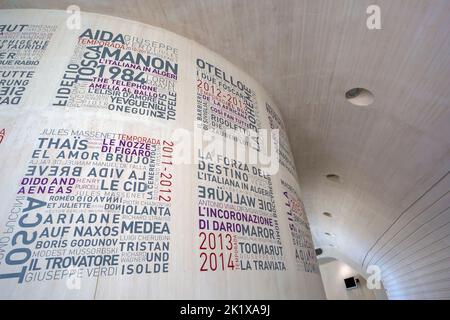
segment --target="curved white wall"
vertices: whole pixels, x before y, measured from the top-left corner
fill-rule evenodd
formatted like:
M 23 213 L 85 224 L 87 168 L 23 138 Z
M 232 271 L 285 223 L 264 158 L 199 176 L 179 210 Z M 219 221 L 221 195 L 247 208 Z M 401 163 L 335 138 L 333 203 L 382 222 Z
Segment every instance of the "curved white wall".
M 68 13 L 61 11 L 39 10 L 2 10 L 0 14 L 0 53 L 2 63 L 0 67 L 0 176 L 0 298 L 9 298 L 325 298 L 307 220 L 302 203 L 291 152 L 279 111 L 264 91 L 254 80 L 222 58 L 194 42 L 163 30 L 123 19 L 92 14 L 82 14 L 80 29 L 68 29 Z M 194 138 L 202 129 L 222 135 L 230 142 L 230 128 L 247 132 L 280 129 L 279 163 L 253 163 L 246 165 L 208 150 L 206 141 L 202 147 Z M 239 142 L 238 146 L 248 152 L 259 147 L 251 138 L 247 144 Z M 258 156 L 271 155 L 261 147 Z M 195 161 L 200 149 L 201 161 Z M 181 158 L 185 163 L 174 163 Z
M 341 261 L 335 260 L 323 262 L 319 260 L 319 266 L 324 285 L 325 292 L 328 300 L 376 300 L 376 296 L 373 290 L 368 289 L 366 280 L 353 269 L 349 266 Z M 346 289 L 344 279 L 349 278 L 350 277 L 354 277 L 359 280 L 356 288 Z

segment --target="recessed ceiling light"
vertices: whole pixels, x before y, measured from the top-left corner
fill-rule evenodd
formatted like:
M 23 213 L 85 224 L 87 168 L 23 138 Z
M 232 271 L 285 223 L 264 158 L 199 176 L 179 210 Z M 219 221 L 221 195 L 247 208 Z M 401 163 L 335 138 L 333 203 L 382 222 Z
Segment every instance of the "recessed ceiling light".
M 333 236 L 333 234 L 328 232 L 323 233 L 328 236 Z
M 368 90 L 364 88 L 352 88 L 345 93 L 345 96 L 348 101 L 354 105 L 361 106 L 368 106 L 372 104 L 374 100 L 374 95 Z
M 336 174 L 328 174 L 327 173 L 326 178 L 334 182 L 339 182 L 340 180 L 340 176 Z
M 332 214 L 328 212 L 323 212 L 323 216 L 324 215 L 330 218 L 332 217 Z

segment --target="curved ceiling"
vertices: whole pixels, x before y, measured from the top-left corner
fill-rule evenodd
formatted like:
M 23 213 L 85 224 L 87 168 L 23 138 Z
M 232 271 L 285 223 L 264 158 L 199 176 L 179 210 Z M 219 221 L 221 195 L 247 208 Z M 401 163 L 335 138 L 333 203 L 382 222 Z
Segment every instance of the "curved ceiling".
M 195 0 L 123 1 L 0 0 L 0 8 L 29 8 L 64 9 L 74 3 L 86 11 L 118 16 L 161 27 L 192 39 L 219 53 L 257 79 L 272 96 L 281 110 L 287 125 L 299 176 L 304 200 L 317 247 L 331 248 L 364 271 L 369 264 L 380 265 L 390 298 L 450 298 L 450 175 L 450 1 L 444 0 L 244 0 L 199 1 Z M 354 106 L 345 100 L 345 92 L 354 87 L 365 87 L 374 94 L 375 102 L 369 107 Z M 366 8 L 372 4 L 380 5 L 382 30 L 369 30 L 366 26 Z M 340 181 L 330 181 L 324 176 L 329 173 L 338 174 Z M 324 216 L 323 211 L 331 212 L 332 218 Z

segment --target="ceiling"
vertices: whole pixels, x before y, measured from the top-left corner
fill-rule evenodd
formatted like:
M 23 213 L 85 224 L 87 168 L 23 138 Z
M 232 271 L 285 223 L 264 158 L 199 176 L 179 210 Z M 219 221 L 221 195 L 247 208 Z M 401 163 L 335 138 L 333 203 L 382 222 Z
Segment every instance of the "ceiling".
M 0 8 L 32 8 L 63 9 L 72 4 L 78 4 L 82 10 L 127 18 L 164 28 L 194 40 L 219 53 L 258 80 L 277 103 L 287 124 L 305 204 L 317 247 L 331 248 L 350 263 L 364 270 L 372 263 L 382 268 L 385 285 L 391 298 L 450 298 L 450 175 L 450 0 L 233 0 L 200 1 L 195 0 L 127 1 L 0 0 Z M 369 107 L 354 106 L 345 100 L 345 92 L 354 87 L 365 87 L 374 94 L 375 102 Z M 382 30 L 369 30 L 366 26 L 366 8 L 372 4 L 380 5 Z M 340 181 L 330 181 L 324 176 L 331 173 L 340 175 Z M 324 216 L 323 211 L 331 212 L 332 218 Z

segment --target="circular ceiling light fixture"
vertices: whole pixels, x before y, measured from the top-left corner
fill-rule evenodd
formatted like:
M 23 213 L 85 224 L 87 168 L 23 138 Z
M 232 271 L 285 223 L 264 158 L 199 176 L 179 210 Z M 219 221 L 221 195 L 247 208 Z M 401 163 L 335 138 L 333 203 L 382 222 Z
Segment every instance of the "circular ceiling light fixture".
M 340 176 L 336 174 L 328 174 L 327 173 L 326 178 L 334 182 L 339 182 L 340 180 Z
M 354 105 L 359 106 L 367 106 L 371 105 L 374 101 L 374 95 L 368 90 L 364 88 L 352 88 L 345 93 L 345 96 L 347 100 L 348 101 Z
M 332 216 L 332 214 L 328 212 L 323 212 L 323 216 L 324 215 L 327 217 L 331 218 Z

